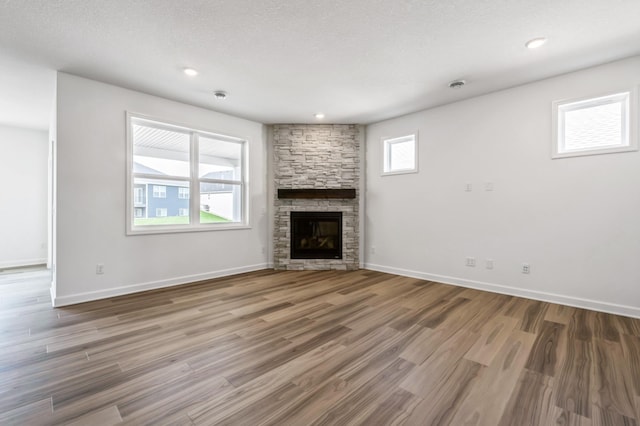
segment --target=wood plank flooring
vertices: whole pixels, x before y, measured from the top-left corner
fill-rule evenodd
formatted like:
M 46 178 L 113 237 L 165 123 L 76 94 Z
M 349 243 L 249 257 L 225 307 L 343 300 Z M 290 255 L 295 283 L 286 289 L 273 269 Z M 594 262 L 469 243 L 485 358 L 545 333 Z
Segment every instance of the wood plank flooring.
M 50 308 L 47 273 L 27 270 L 17 275 L 0 274 L 0 425 L 70 424 L 75 425 L 149 424 L 158 425 L 520 425 L 638 425 L 640 418 L 640 320 L 363 270 L 354 272 L 320 271 L 289 272 L 263 271 L 57 309 Z

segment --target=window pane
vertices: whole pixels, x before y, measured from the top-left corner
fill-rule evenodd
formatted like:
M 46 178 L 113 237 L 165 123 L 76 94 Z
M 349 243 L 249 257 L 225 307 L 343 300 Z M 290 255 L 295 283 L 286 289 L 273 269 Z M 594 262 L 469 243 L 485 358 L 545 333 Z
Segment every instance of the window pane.
M 394 143 L 390 144 L 389 149 L 389 162 L 391 170 L 409 170 L 415 168 L 415 142 L 411 140 L 409 141 Z
M 168 130 L 155 128 L 137 124 L 132 124 L 133 150 L 133 173 L 186 177 L 190 176 L 189 154 L 190 150 L 190 138 L 189 134 Z
M 239 143 L 217 140 L 213 138 L 201 136 L 199 140 L 199 177 L 204 178 L 241 181 L 242 153 L 242 144 Z
M 134 178 L 134 226 L 141 226 L 166 225 L 190 224 L 188 211 L 189 207 L 189 182 L 155 179 Z
M 146 205 L 146 186 L 144 185 L 139 184 L 135 184 L 134 187 L 134 206 L 141 206 Z
M 201 223 L 236 222 L 242 222 L 242 194 L 241 185 L 231 184 L 220 185 L 222 184 L 200 183 L 200 219 Z
M 623 112 L 622 103 L 617 102 L 607 104 L 588 107 L 566 111 L 564 113 L 564 148 L 566 151 L 590 149 L 611 146 L 619 146 L 624 144 L 622 127 L 623 119 Z

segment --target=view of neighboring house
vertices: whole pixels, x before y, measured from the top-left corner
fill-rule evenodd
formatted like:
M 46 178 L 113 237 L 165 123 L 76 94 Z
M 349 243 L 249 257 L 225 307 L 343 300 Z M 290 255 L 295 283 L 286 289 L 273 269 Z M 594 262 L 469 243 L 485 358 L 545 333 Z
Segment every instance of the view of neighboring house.
M 189 187 L 180 182 L 174 182 L 172 185 L 168 180 L 161 186 L 157 180 L 151 181 L 147 181 L 138 179 L 134 185 L 134 190 L 133 194 L 134 202 L 134 218 L 141 218 L 169 217 L 182 216 L 189 216 Z M 134 163 L 134 171 L 138 173 L 144 173 L 158 175 L 166 175 L 161 172 L 138 163 Z
M 170 217 L 189 217 L 190 191 L 186 182 L 153 179 L 141 179 L 137 178 L 133 188 L 134 210 L 134 218 L 139 219 Z M 206 212 L 212 212 L 221 217 L 228 219 L 232 217 L 232 212 L 222 207 L 230 204 L 223 202 L 217 202 L 224 198 L 232 197 L 233 185 L 218 183 L 202 183 L 201 190 L 200 210 Z M 166 174 L 142 164 L 135 162 L 133 166 L 134 173 L 143 173 L 161 176 Z M 204 178 L 219 179 L 231 179 L 234 171 L 225 171 L 211 172 L 203 176 Z M 216 208 L 211 207 L 215 204 Z

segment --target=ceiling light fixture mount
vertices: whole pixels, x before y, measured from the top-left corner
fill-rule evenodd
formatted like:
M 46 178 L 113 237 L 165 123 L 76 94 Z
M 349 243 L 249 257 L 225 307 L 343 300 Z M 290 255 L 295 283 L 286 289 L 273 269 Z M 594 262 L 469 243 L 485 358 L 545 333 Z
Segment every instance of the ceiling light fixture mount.
M 466 83 L 466 81 L 462 79 L 458 79 L 460 80 L 455 80 L 450 82 L 448 85 L 449 88 L 455 89 L 459 89 L 463 87 Z
M 316 119 L 322 119 L 326 116 L 325 115 L 324 113 L 318 113 L 314 114 L 314 116 Z
M 228 97 L 228 93 L 224 91 L 220 90 L 215 90 L 214 93 L 215 98 L 219 100 L 224 100 Z
M 540 47 L 544 45 L 547 41 L 548 40 L 544 37 L 537 37 L 526 42 L 525 45 L 528 49 L 535 49 Z
M 186 75 L 192 77 L 198 75 L 198 71 L 193 68 L 186 67 L 188 68 L 184 68 L 183 71 Z

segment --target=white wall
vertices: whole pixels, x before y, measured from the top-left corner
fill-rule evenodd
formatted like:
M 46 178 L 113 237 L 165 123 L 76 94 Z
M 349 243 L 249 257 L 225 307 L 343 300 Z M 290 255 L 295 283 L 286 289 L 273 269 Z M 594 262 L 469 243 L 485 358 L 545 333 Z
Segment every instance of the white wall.
M 48 136 L 46 131 L 0 126 L 0 268 L 39 264 L 44 264 L 47 260 L 47 193 L 48 171 Z
M 56 306 L 240 272 L 265 268 L 267 260 L 265 246 L 267 240 L 266 197 L 266 151 L 261 124 L 125 89 L 65 74 L 59 72 L 57 84 L 57 177 L 56 297 L 54 302 Z M 210 131 L 247 138 L 249 142 L 249 188 L 251 229 L 130 236 L 125 236 L 126 146 L 125 110 Z M 104 264 L 104 275 L 95 274 L 98 262 Z
M 635 152 L 551 160 L 551 102 L 556 100 L 602 94 L 610 90 L 628 89 L 640 83 L 640 56 L 553 78 L 370 125 L 367 129 L 366 268 L 374 269 L 500 292 L 640 317 L 640 152 Z M 382 159 L 382 137 L 398 136 L 419 130 L 419 173 L 381 177 Z M 474 268 L 464 266 L 466 256 L 476 257 L 478 265 Z M 531 264 L 531 275 L 520 273 L 521 263 Z M 494 270 L 485 270 L 485 259 L 494 259 Z M 484 191 L 485 182 L 493 182 L 494 191 Z M 473 192 L 464 192 L 465 183 L 473 183 Z

